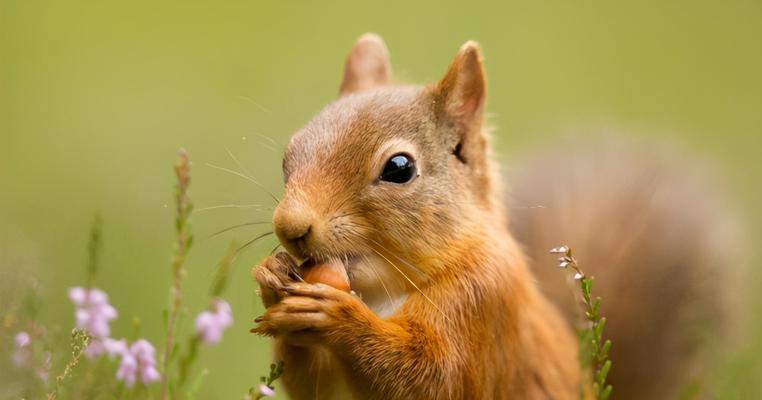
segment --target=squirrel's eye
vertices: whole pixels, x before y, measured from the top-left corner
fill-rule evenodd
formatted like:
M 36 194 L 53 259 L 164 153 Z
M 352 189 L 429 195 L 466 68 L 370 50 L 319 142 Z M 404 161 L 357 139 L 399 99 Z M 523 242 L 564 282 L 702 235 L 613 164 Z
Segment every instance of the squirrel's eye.
M 400 184 L 406 183 L 412 181 L 417 175 L 415 164 L 411 156 L 404 154 L 395 154 L 386 163 L 379 179 L 383 181 Z

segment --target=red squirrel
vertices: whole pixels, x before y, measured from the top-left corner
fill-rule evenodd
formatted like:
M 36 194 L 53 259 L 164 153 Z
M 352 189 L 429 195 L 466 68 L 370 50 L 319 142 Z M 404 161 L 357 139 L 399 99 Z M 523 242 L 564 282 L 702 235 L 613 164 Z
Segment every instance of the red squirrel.
M 534 248 L 524 248 L 509 230 L 509 211 L 503 189 L 503 181 L 491 153 L 489 132 L 484 123 L 486 80 L 481 50 L 477 42 L 465 42 L 440 81 L 422 87 L 393 82 L 387 48 L 379 36 L 367 33 L 358 39 L 347 58 L 338 97 L 291 137 L 284 156 L 285 191 L 273 215 L 273 228 L 286 251 L 267 258 L 253 270 L 266 310 L 254 332 L 274 338 L 275 358 L 284 362 L 283 384 L 292 399 L 332 398 L 347 393 L 359 399 L 579 399 L 581 379 L 576 335 L 557 307 L 542 293 L 524 254 L 527 250 L 537 259 L 543 258 Z M 345 269 L 349 287 L 300 280 L 302 263 L 339 265 Z M 532 224 L 554 231 L 544 222 L 525 218 L 515 225 L 524 244 L 545 246 L 543 253 L 561 242 L 548 243 L 529 233 Z M 525 201 L 542 201 L 528 192 Z

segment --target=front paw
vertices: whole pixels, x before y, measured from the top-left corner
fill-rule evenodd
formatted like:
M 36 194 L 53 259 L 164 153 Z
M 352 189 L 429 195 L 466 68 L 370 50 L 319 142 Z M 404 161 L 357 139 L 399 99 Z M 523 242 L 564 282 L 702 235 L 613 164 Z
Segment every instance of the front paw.
M 283 290 L 287 295 L 278 303 L 268 308 L 266 313 L 257 319 L 260 324 L 252 332 L 268 336 L 277 337 L 294 344 L 303 344 L 329 343 L 337 341 L 343 334 L 358 329 L 363 329 L 361 325 L 369 320 L 372 314 L 365 304 L 356 296 L 324 284 L 294 283 L 284 286 Z
M 266 309 L 279 302 L 285 293 L 283 288 L 287 285 L 299 280 L 298 273 L 298 267 L 295 260 L 286 252 L 281 252 L 273 256 L 268 257 L 258 266 L 252 270 L 252 274 L 260 286 L 260 295 Z

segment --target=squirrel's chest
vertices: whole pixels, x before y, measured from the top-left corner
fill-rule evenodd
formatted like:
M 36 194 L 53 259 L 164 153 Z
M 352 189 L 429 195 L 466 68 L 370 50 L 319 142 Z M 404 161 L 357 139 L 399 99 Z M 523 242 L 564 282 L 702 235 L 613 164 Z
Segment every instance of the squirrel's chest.
M 399 308 L 404 304 L 407 299 L 407 294 L 402 294 L 394 297 L 374 299 L 375 301 L 370 302 L 364 300 L 368 306 L 375 314 L 384 319 L 396 313 Z
M 386 318 L 392 315 L 404 304 L 408 297 L 408 284 L 404 272 L 390 266 L 386 260 L 371 256 L 363 257 L 352 264 L 349 273 L 351 288 L 375 314 L 382 318 Z

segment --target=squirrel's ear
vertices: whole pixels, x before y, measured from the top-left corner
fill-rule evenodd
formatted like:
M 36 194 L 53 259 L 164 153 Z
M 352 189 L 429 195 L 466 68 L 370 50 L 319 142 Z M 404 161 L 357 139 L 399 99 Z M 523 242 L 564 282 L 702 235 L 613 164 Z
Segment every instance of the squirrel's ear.
M 435 90 L 442 111 L 465 129 L 471 129 L 473 125 L 481 122 L 481 116 L 486 95 L 486 82 L 482 54 L 478 43 L 473 41 L 467 41 L 459 50 L 444 76 L 438 83 Z
M 380 36 L 372 33 L 367 33 L 358 38 L 347 57 L 342 81 L 339 92 L 341 96 L 360 91 L 387 84 L 390 80 L 391 70 L 389 59 L 389 54 L 386 45 Z

